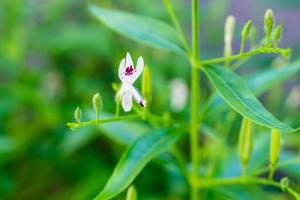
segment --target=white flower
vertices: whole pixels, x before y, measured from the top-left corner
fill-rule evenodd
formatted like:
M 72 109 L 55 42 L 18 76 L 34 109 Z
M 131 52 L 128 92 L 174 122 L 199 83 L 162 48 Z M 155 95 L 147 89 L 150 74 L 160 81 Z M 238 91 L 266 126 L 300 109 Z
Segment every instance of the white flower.
M 179 112 L 183 110 L 186 104 L 189 91 L 188 87 L 183 79 L 175 78 L 170 82 L 171 98 L 170 106 L 173 111 L 175 112 Z
M 128 52 L 125 58 L 121 60 L 119 67 L 118 74 L 119 72 L 119 77 L 122 83 L 122 85 L 118 93 L 117 94 L 117 99 L 121 99 L 122 103 L 122 106 L 125 112 L 129 112 L 132 108 L 132 98 L 143 107 L 145 107 L 145 101 L 141 95 L 139 93 L 133 86 L 133 84 L 143 72 L 144 65 L 144 61 L 142 57 L 138 57 L 136 68 L 134 68 L 131 56 Z

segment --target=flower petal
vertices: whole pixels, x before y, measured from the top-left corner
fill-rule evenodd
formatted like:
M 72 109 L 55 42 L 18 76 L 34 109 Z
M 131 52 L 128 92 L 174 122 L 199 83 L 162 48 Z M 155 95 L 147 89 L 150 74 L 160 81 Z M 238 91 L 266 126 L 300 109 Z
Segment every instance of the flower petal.
M 132 108 L 132 96 L 131 92 L 127 92 L 123 95 L 122 102 L 122 106 L 125 112 L 129 112 Z
M 123 82 L 125 77 L 125 58 L 123 58 L 120 63 L 119 66 L 119 70 L 118 71 L 120 80 Z
M 144 68 L 144 62 L 143 57 L 140 56 L 138 59 L 137 63 L 136 68 L 134 71 L 132 79 L 131 78 L 130 82 L 132 85 L 138 78 L 142 73 Z
M 126 68 L 132 66 L 133 68 L 133 63 L 132 58 L 130 54 L 130 53 L 127 52 L 126 56 L 125 63 Z
M 145 107 L 145 103 L 146 103 L 142 96 L 140 94 L 132 85 L 128 84 L 125 85 L 124 83 L 125 88 L 126 86 L 126 91 L 130 92 L 133 96 L 136 102 L 142 106 L 143 107 Z

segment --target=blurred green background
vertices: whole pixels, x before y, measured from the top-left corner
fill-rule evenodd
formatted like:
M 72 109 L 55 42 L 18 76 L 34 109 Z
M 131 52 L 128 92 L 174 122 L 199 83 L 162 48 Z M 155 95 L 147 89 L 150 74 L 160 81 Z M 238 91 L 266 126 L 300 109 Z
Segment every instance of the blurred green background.
M 96 195 L 105 183 L 125 147 L 132 139 L 132 134 L 138 135 L 149 129 L 149 125 L 137 122 L 117 123 L 97 128 L 92 127 L 71 131 L 64 125 L 73 119 L 73 111 L 78 105 L 82 108 L 85 120 L 90 119 L 91 98 L 94 93 L 100 92 L 104 103 L 103 112 L 113 113 L 115 108 L 114 93 L 111 86 L 113 82 L 118 82 L 117 69 L 119 62 L 128 50 L 132 54 L 134 61 L 141 54 L 152 71 L 153 81 L 153 100 L 151 107 L 154 113 L 162 114 L 170 108 L 170 81 L 175 78 L 180 78 L 189 84 L 189 63 L 183 58 L 168 52 L 143 46 L 116 34 L 101 24 L 88 13 L 87 1 L 55 0 L 0 0 L 0 192 L 0 199 L 36 200 L 41 199 L 90 199 Z M 300 48 L 300 3 L 296 0 L 265 1 L 253 0 L 202 0 L 201 4 L 201 57 L 206 58 L 221 56 L 223 49 L 223 30 L 225 17 L 231 13 L 237 17 L 237 26 L 234 42 L 234 52 L 239 51 L 240 31 L 243 25 L 248 19 L 252 19 L 260 34 L 263 35 L 263 15 L 266 8 L 273 8 L 277 22 L 283 23 L 284 31 L 281 46 L 293 48 L 292 60 L 298 57 Z M 148 165 L 135 182 L 141 199 L 186 199 L 188 191 L 184 178 L 171 167 L 163 167 L 155 162 Z M 213 155 L 216 147 L 209 137 L 205 139 L 203 161 L 209 156 L 216 160 L 222 160 L 224 168 L 215 173 L 224 176 L 229 176 L 240 172 L 236 149 L 231 145 L 236 143 L 240 120 L 231 110 L 221 115 L 212 113 L 206 121 L 208 129 L 212 128 L 214 133 L 226 129 L 229 134 L 228 140 L 224 142 L 224 153 Z M 260 98 L 272 113 L 295 127 L 299 125 L 300 79 L 298 74 L 286 83 L 271 90 Z M 162 0 L 149 1 L 145 0 L 105 0 L 96 2 L 101 6 L 123 10 L 157 18 L 171 24 Z M 279 190 L 251 186 L 241 191 L 241 187 L 220 188 L 202 193 L 209 199 L 257 199 L 263 195 L 268 198 L 277 199 L 288 199 Z M 258 70 L 277 66 L 288 61 L 268 55 L 255 57 L 239 69 L 240 73 L 253 73 Z M 254 157 L 260 160 L 260 164 L 254 163 L 256 168 L 263 166 L 268 158 L 268 133 L 257 135 Z M 182 0 L 173 0 L 176 10 L 187 35 L 189 35 L 190 2 Z M 284 158 L 296 157 L 300 145 L 300 136 L 284 136 Z M 277 173 L 277 177 L 289 176 L 296 188 L 300 189 L 300 167 L 299 163 Z M 177 119 L 188 120 L 188 103 L 181 112 L 171 112 Z M 204 87 L 202 94 L 204 100 L 211 92 L 208 82 L 203 76 L 202 80 Z M 188 137 L 179 143 L 188 160 Z M 228 115 L 234 115 L 232 122 L 224 125 L 224 119 L 228 119 Z M 124 199 L 123 193 L 118 199 Z

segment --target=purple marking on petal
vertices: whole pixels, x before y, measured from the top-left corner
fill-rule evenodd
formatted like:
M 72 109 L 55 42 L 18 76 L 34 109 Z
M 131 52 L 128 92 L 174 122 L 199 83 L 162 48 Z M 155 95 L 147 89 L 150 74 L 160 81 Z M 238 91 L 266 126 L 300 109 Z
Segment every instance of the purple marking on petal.
M 125 70 L 125 75 L 127 76 L 132 75 L 134 70 L 133 71 L 133 67 L 131 64 L 128 68 L 127 66 Z
M 145 107 L 144 101 L 140 101 L 139 104 L 143 107 Z

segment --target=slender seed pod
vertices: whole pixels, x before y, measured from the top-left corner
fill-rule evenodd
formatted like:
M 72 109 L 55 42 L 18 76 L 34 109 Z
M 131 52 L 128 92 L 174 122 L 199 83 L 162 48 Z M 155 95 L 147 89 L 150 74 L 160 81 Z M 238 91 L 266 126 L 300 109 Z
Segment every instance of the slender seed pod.
M 273 30 L 274 19 L 272 10 L 270 9 L 268 9 L 265 14 L 264 23 L 264 27 L 266 35 L 266 47 L 268 47 L 270 42 L 271 35 Z
M 280 131 L 276 129 L 272 129 L 271 133 L 271 137 L 270 154 L 270 164 L 274 166 L 276 165 L 279 158 L 280 150 L 281 135 Z
M 275 172 L 277 163 L 279 158 L 280 151 L 281 135 L 280 131 L 276 129 L 272 129 L 271 134 L 270 151 L 270 166 L 269 164 L 270 169 L 269 176 L 269 180 L 272 180 L 274 172 Z
M 129 187 L 127 191 L 126 198 L 126 200 L 137 200 L 137 193 L 136 189 L 133 185 Z
M 279 25 L 277 26 L 276 27 L 273 35 L 273 39 L 274 47 L 277 48 L 278 46 L 278 44 L 281 38 L 282 27 L 283 26 Z
M 252 121 L 246 118 L 243 118 L 242 126 L 241 127 L 240 131 L 238 144 L 240 160 L 243 168 L 243 173 L 245 173 L 250 157 L 251 157 L 253 140 L 253 125 Z
M 100 121 L 99 120 L 100 111 L 102 110 L 102 101 L 101 97 L 99 93 L 97 93 L 93 96 L 92 101 L 94 110 L 96 113 L 96 122 Z
M 142 76 L 142 89 L 141 89 L 143 97 L 145 98 L 147 104 L 151 99 L 152 91 L 152 87 L 151 74 L 150 70 L 148 66 L 145 66 L 144 69 Z
M 74 113 L 74 117 L 77 123 L 79 123 L 81 121 L 82 115 L 81 108 L 80 110 L 79 106 L 75 109 Z
M 224 30 L 224 56 L 227 57 L 231 56 L 232 54 L 232 43 L 233 35 L 235 27 L 235 21 L 236 21 L 234 16 L 231 15 L 226 18 Z
M 241 43 L 240 54 L 243 54 L 245 46 L 246 40 L 248 39 L 251 29 L 252 25 L 252 21 L 250 19 L 245 25 L 243 28 L 242 32 L 241 33 L 242 39 Z

